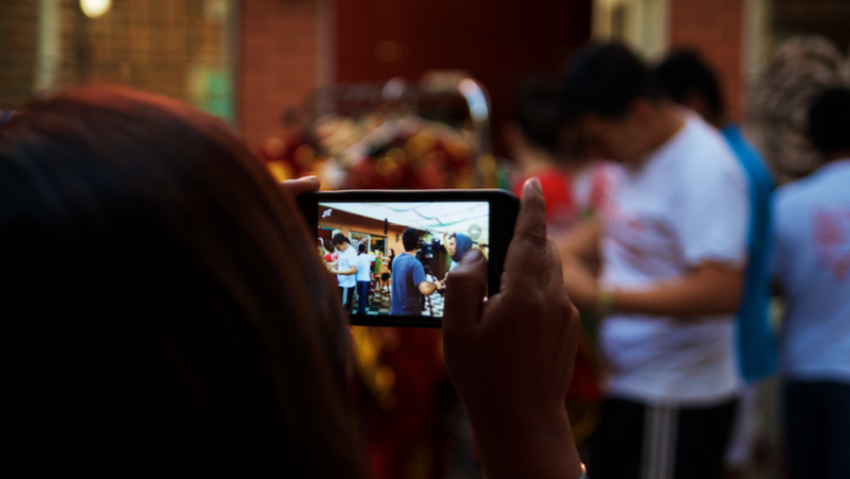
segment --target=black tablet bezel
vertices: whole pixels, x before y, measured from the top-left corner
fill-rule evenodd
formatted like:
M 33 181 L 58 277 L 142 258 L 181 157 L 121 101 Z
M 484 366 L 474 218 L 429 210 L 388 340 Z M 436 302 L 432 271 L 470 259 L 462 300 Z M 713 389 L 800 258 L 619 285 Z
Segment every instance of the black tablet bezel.
M 324 191 L 305 194 L 298 197 L 299 206 L 309 227 L 314 233 L 318 228 L 318 206 L 320 202 L 424 202 L 485 201 L 490 204 L 490 233 L 488 273 L 488 289 L 491 293 L 499 291 L 501 275 L 508 246 L 512 237 L 519 208 L 519 199 L 509 191 L 494 189 L 465 189 L 421 190 L 400 189 L 396 190 L 352 190 Z M 428 319 L 412 316 L 370 316 L 352 313 L 349 317 L 352 325 L 441 328 L 442 319 Z

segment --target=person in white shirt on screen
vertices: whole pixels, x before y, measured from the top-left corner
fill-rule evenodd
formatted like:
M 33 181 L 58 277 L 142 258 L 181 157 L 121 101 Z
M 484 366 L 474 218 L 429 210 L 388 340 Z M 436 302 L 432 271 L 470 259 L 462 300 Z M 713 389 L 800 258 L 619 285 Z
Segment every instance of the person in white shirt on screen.
M 787 301 L 783 324 L 781 368 L 785 381 L 785 426 L 792 478 L 850 478 L 850 88 L 837 88 L 825 91 L 814 101 L 808 113 L 808 132 L 811 142 L 821 154 L 825 164 L 809 176 L 781 187 L 774 200 L 775 214 L 772 237 L 774 244 L 772 271 L 779 290 Z
M 610 158 L 623 166 L 599 217 L 581 225 L 559 240 L 567 292 L 578 307 L 600 309 L 599 342 L 608 366 L 601 423 L 589 440 L 589 473 L 597 479 L 662 478 L 715 479 L 722 473 L 724 455 L 742 385 L 734 347 L 734 317 L 743 293 L 747 243 L 749 200 L 744 172 L 719 132 L 694 114 L 678 107 L 661 94 L 646 66 L 625 47 L 615 44 L 590 45 L 578 54 L 562 84 L 561 109 L 567 121 L 595 157 Z M 582 260 L 595 261 L 601 259 L 602 269 L 598 279 L 583 266 Z
M 333 238 L 333 244 L 338 253 L 337 266 L 330 271 L 337 275 L 338 285 L 343 306 L 347 313 L 351 313 L 356 280 L 355 276 L 357 272 L 356 261 L 357 263 L 357 255 L 355 251 L 351 246 L 349 240 L 342 233 L 337 233 Z
M 367 300 L 371 283 L 371 265 L 377 257 L 373 254 L 368 254 L 366 244 L 360 242 L 358 249 L 359 254 L 356 260 L 356 283 L 358 302 L 358 307 L 357 314 L 366 314 L 367 308 Z

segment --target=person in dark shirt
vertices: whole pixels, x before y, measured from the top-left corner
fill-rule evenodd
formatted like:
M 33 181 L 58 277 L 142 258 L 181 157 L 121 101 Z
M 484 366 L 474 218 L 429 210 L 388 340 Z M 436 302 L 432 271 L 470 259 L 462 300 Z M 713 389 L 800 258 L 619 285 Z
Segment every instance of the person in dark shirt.
M 422 263 L 416 259 L 415 255 L 419 245 L 419 238 L 417 230 L 408 227 L 404 232 L 402 238 L 405 252 L 400 254 L 392 261 L 393 279 L 391 286 L 392 299 L 390 313 L 392 315 L 421 316 L 422 312 L 421 305 L 421 296 L 428 296 L 443 287 L 441 281 L 433 282 L 428 282 Z

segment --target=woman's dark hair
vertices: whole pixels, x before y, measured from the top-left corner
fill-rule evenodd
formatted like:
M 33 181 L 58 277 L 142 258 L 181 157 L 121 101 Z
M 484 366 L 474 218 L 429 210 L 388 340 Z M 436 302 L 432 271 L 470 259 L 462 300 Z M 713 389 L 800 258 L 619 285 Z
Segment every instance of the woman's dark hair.
M 808 122 L 807 129 L 808 136 L 815 147 L 821 154 L 826 155 L 850 151 L 850 89 L 843 87 L 835 87 L 823 91 L 815 98 L 808 111 L 807 118 Z
M 40 465 L 120 475 L 187 474 L 202 476 L 365 477 L 365 468 L 349 405 L 343 363 L 348 357 L 345 319 L 335 299 L 335 288 L 313 251 L 313 242 L 291 198 L 284 195 L 259 162 L 222 122 L 177 101 L 129 90 L 88 87 L 61 93 L 34 103 L 0 130 L 0 269 L 5 349 L 12 357 L 4 383 L 7 416 L 15 420 L 3 429 L 18 449 L 36 452 Z
M 559 140 L 562 123 L 558 110 L 556 85 L 544 76 L 534 76 L 525 79 L 521 82 L 517 92 L 513 119 L 520 128 L 527 141 L 538 147 L 550 152 L 556 152 L 559 147 Z
M 632 102 L 640 97 L 652 101 L 658 101 L 663 97 L 655 84 L 651 73 L 641 60 L 627 47 L 618 43 L 592 43 L 583 47 L 570 63 L 561 84 L 559 104 L 561 114 L 565 121 L 572 121 L 585 114 L 590 113 L 596 114 L 604 118 L 615 119 L 623 118 Z
M 411 251 L 415 250 L 419 243 L 419 234 L 417 230 L 413 228 L 408 228 L 403 231 L 402 237 L 402 241 L 405 251 Z
M 361 254 L 366 252 L 366 245 L 362 243 L 361 242 L 358 246 L 358 253 L 362 253 Z
M 678 103 L 682 103 L 687 95 L 694 92 L 700 93 L 705 99 L 710 115 L 719 116 L 723 114 L 724 107 L 718 79 L 714 71 L 701 57 L 694 49 L 684 49 L 673 52 L 654 70 L 654 77 L 659 88 L 673 100 Z

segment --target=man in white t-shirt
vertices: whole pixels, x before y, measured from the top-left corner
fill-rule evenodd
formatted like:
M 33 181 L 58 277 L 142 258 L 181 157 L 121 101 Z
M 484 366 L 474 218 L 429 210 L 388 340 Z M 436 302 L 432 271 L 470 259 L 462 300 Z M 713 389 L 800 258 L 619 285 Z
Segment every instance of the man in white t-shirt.
M 342 304 L 346 312 L 351 313 L 352 310 L 354 291 L 356 287 L 356 277 L 357 269 L 356 265 L 357 259 L 357 254 L 350 244 L 350 241 L 342 233 L 338 233 L 333 237 L 332 241 L 338 253 L 336 263 L 336 267 L 332 268 L 331 273 L 337 275 L 338 285 L 341 297 Z
M 356 282 L 358 307 L 357 314 L 367 314 L 368 304 L 367 300 L 372 278 L 372 264 L 376 258 L 374 254 L 369 254 L 365 243 L 358 244 L 358 255 L 356 261 Z
M 782 370 L 785 381 L 785 416 L 791 477 L 850 478 L 850 90 L 842 88 L 824 91 L 814 102 L 808 114 L 810 141 L 821 153 L 825 163 L 815 173 L 778 189 L 775 199 L 773 234 L 774 250 L 772 268 L 777 285 L 787 301 L 782 336 Z
M 664 99 L 647 68 L 626 47 L 612 44 L 588 46 L 577 56 L 562 86 L 561 110 L 593 156 L 608 158 L 623 165 L 597 220 L 583 224 L 559 240 L 566 286 L 576 306 L 600 309 L 599 340 L 607 368 L 602 421 L 589 442 L 590 456 L 589 472 L 594 478 L 659 478 L 716 479 L 722 472 L 724 455 L 742 385 L 734 345 L 734 317 L 743 293 L 748 229 L 749 192 L 743 171 L 720 133 L 696 115 Z M 603 262 L 600 277 L 596 279 L 582 265 L 582 260 Z

